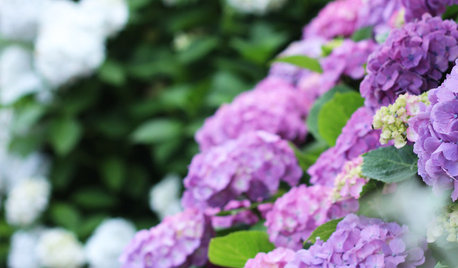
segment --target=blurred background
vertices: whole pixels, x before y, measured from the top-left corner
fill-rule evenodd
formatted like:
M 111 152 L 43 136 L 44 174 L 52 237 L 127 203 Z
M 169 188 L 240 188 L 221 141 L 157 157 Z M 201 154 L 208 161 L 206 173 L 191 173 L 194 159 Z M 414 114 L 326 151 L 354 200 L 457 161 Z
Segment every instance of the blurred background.
M 83 245 L 102 222 L 108 218 L 121 217 L 133 223 L 136 229 L 147 228 L 157 224 L 160 218 L 179 209 L 180 184 L 192 157 L 199 150 L 192 136 L 207 118 L 223 103 L 229 102 L 241 92 L 250 89 L 267 74 L 270 61 L 290 43 L 301 38 L 302 28 L 328 2 L 324 0 L 125 0 L 85 0 L 81 1 L 23 0 L 0 0 L 0 125 L 0 177 L 0 267 L 6 266 L 11 243 L 14 232 L 54 227 L 61 227 L 71 232 Z M 25 184 L 30 181 L 46 182 L 41 186 Z

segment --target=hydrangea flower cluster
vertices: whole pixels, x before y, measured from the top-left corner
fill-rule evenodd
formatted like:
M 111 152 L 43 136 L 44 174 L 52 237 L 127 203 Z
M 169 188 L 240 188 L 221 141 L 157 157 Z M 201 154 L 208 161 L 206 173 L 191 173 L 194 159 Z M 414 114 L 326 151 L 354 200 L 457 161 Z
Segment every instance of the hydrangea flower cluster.
M 275 78 L 268 78 L 259 84 L 254 90 L 244 93 L 239 96 L 230 104 L 224 105 L 217 111 L 215 115 L 205 120 L 204 126 L 196 133 L 196 138 L 202 150 L 207 150 L 213 146 L 221 144 L 229 140 L 238 138 L 242 134 L 258 130 L 263 130 L 278 135 L 287 140 L 296 141 L 303 141 L 307 133 L 307 131 L 304 121 L 308 110 L 305 101 L 303 93 L 297 91 L 289 84 Z
M 341 267 L 397 267 L 402 264 L 408 267 L 415 267 L 424 263 L 425 259 L 423 249 L 419 248 L 408 248 L 406 243 L 403 239 L 403 235 L 407 232 L 407 227 L 402 227 L 395 223 L 386 223 L 379 219 L 367 218 L 350 214 L 343 219 L 337 226 L 336 230 L 325 243 L 319 240 L 307 250 L 299 250 L 293 260 L 285 266 L 288 268 Z
M 193 207 L 201 209 L 223 207 L 229 202 L 245 195 L 252 201 L 261 201 L 276 193 L 282 180 L 292 186 L 299 182 L 302 172 L 298 164 L 293 151 L 287 142 L 276 135 L 261 131 L 248 133 L 235 140 L 229 141 L 220 146 L 214 147 L 195 156 L 190 165 L 188 174 L 184 180 L 185 190 L 182 200 L 184 208 Z
M 241 13 L 263 15 L 271 11 L 277 10 L 284 6 L 287 0 L 226 0 L 227 4 L 236 10 Z
M 24 226 L 32 224 L 41 214 L 47 208 L 50 192 L 50 186 L 49 182 L 43 179 L 30 179 L 21 182 L 13 188 L 9 194 L 5 205 L 7 222 L 12 225 L 17 225 Z
M 333 193 L 331 195 L 333 202 L 354 198 L 355 199 L 359 199 L 363 188 L 369 180 L 362 175 L 362 169 L 363 159 L 361 155 L 353 160 L 346 162 L 341 172 L 337 176 L 335 180 L 335 185 L 333 189 Z
M 404 10 L 400 0 L 363 0 L 363 4 L 361 8 L 359 13 L 358 24 L 358 28 L 361 28 L 370 26 L 374 26 L 374 33 L 377 35 L 382 35 L 389 32 L 392 29 L 397 27 L 399 18 L 404 19 Z
M 458 157 L 457 153 L 458 147 L 458 68 L 456 65 L 450 74 L 441 86 L 428 92 L 428 96 L 431 106 L 422 105 L 418 114 L 409 120 L 409 127 L 412 131 L 410 137 L 415 141 L 414 148 L 414 152 L 419 156 L 418 166 L 418 170 L 425 183 L 439 189 L 448 188 L 455 188 L 451 196 L 455 202 L 458 198 Z
M 407 21 L 411 21 L 422 16 L 423 14 L 428 13 L 434 16 L 440 15 L 445 11 L 447 6 L 450 6 L 454 4 L 458 4 L 458 1 L 454 0 L 402 0 L 402 3 L 406 10 L 405 17 Z
M 427 243 L 431 243 L 435 242 L 442 237 L 444 237 L 446 241 L 451 242 L 458 243 L 458 207 L 455 206 L 450 212 L 447 212 L 442 215 L 435 218 L 428 227 L 427 232 Z
M 54 228 L 43 231 L 36 246 L 36 250 L 40 266 L 45 267 L 62 267 L 75 268 L 83 266 L 85 262 L 85 256 L 83 246 L 72 232 L 59 228 Z
M 264 253 L 262 252 L 257 254 L 254 259 L 249 259 L 245 264 L 244 268 L 254 268 L 267 267 L 284 268 L 289 261 L 293 260 L 295 253 L 294 251 L 286 248 L 278 248 L 268 253 Z
M 161 268 L 186 267 L 194 265 L 199 266 L 204 265 L 207 261 L 207 253 L 209 241 L 212 234 L 209 222 L 205 215 L 197 210 L 193 209 L 188 209 L 175 215 L 166 217 L 159 225 L 148 230 L 143 230 L 138 232 L 125 249 L 120 258 L 124 268 L 156 267 Z
M 165 177 L 162 181 L 154 185 L 151 189 L 149 194 L 150 198 L 150 206 L 151 210 L 158 214 L 158 216 L 162 219 L 167 216 L 172 215 L 181 211 L 181 203 L 180 199 L 181 189 L 181 178 L 176 175 L 170 174 Z
M 310 183 L 324 185 L 330 187 L 334 187 L 335 179 L 340 172 L 346 161 L 350 161 L 371 150 L 381 146 L 379 142 L 380 130 L 376 130 L 372 129 L 373 112 L 369 109 L 365 107 L 361 107 L 353 114 L 342 131 L 336 142 L 336 145 L 320 155 L 316 162 L 308 170 L 308 172 L 311 176 Z
M 122 218 L 115 218 L 113 219 L 108 219 L 102 222 L 96 229 L 92 235 L 87 241 L 84 249 L 87 260 L 90 267 L 98 268 L 111 267 L 115 268 L 122 266 L 118 259 L 124 248 L 135 235 L 136 229 L 132 223 Z
M 231 200 L 222 210 L 216 208 L 213 214 L 215 214 L 221 211 L 233 211 L 232 215 L 220 216 L 215 215 L 211 217 L 212 226 L 216 229 L 221 228 L 229 228 L 240 224 L 249 225 L 253 225 L 259 221 L 258 217 L 253 211 L 249 210 L 250 206 L 252 205 L 250 201 L 246 200 L 239 201 L 237 200 Z M 206 213 L 210 213 L 210 210 L 207 210 Z
M 365 99 L 366 106 L 376 108 L 393 103 L 398 96 L 406 92 L 415 95 L 419 95 L 425 91 L 438 86 L 444 74 L 449 69 L 449 63 L 454 61 L 458 56 L 458 32 L 456 23 L 425 14 L 421 20 L 408 23 L 401 28 L 393 30 L 386 41 L 370 57 L 367 66 L 368 75 L 364 79 L 360 87 L 361 94 Z
M 36 246 L 38 242 L 40 236 L 43 230 L 39 228 L 35 228 L 30 230 L 18 230 L 11 236 L 11 240 L 9 253 L 8 258 L 8 267 L 15 268 L 20 268 L 24 267 L 31 268 L 39 268 L 38 258 L 36 250 Z
M 394 144 L 397 148 L 401 148 L 406 144 L 409 137 L 408 120 L 417 114 L 420 108 L 418 103 L 422 103 L 429 105 L 427 94 L 425 93 L 418 96 L 407 94 L 400 95 L 393 104 L 381 107 L 375 114 L 373 122 L 373 127 L 376 129 L 381 129 L 382 131 L 380 138 L 380 144 L 387 144 L 390 140 L 394 140 Z
M 302 244 L 317 227 L 331 219 L 338 218 L 354 212 L 358 209 L 358 203 L 353 200 L 346 202 L 333 204 L 331 200 L 330 195 L 332 189 L 324 186 L 317 185 L 308 187 L 304 185 L 293 188 L 275 202 L 273 207 L 267 214 L 265 223 L 270 240 L 277 246 L 298 250 L 302 248 Z

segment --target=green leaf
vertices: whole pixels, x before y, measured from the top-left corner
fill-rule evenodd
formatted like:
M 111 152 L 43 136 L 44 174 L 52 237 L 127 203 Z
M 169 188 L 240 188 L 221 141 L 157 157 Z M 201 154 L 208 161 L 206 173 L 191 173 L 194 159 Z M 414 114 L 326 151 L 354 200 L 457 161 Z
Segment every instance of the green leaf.
M 324 242 L 328 240 L 330 236 L 334 233 L 338 224 L 343 218 L 339 218 L 341 219 L 337 219 L 329 221 L 322 225 L 316 228 L 310 236 L 306 241 L 307 242 L 315 243 L 318 238 Z
M 226 267 L 240 268 L 244 266 L 247 260 L 255 257 L 260 252 L 269 252 L 275 248 L 273 244 L 269 240 L 267 233 L 260 231 L 238 231 L 240 232 L 235 232 L 223 237 L 213 238 L 210 242 L 208 255 L 211 263 L 221 266 Z
M 146 122 L 139 126 L 133 133 L 131 137 L 134 142 L 139 143 L 158 143 L 177 138 L 181 134 L 182 130 L 182 126 L 181 122 L 175 120 L 161 119 L 154 119 Z
M 334 146 L 338 137 L 341 133 L 343 128 L 346 124 L 348 120 L 355 111 L 364 104 L 364 100 L 358 93 L 351 91 L 353 92 L 340 93 L 336 93 L 331 100 L 324 104 L 321 109 L 318 115 L 318 131 L 320 135 L 330 146 Z
M 125 177 L 125 169 L 124 162 L 119 158 L 114 157 L 110 157 L 103 162 L 101 166 L 101 171 L 102 177 L 105 183 L 108 187 L 108 188 L 113 190 L 118 191 L 120 190 L 123 184 L 123 181 Z
M 62 117 L 55 120 L 51 123 L 50 130 L 50 135 L 49 139 L 55 151 L 60 155 L 65 155 L 69 153 L 73 149 L 80 139 L 82 134 L 82 127 L 76 119 L 69 117 Z
M 79 237 L 86 237 L 90 235 L 105 219 L 110 217 L 107 215 L 101 214 L 98 214 L 87 217 L 85 217 L 85 220 L 78 226 L 77 233 Z
M 98 69 L 98 74 L 101 80 L 112 85 L 117 86 L 121 86 L 125 83 L 126 79 L 126 74 L 121 64 L 112 60 L 108 60 Z
M 324 94 L 318 99 L 315 102 L 309 113 L 307 120 L 307 125 L 308 129 L 313 135 L 317 140 L 323 140 L 319 134 L 318 129 L 318 116 L 321 109 L 324 104 L 331 100 L 336 93 L 343 93 L 348 92 L 352 90 L 351 88 L 345 85 L 341 84 L 342 85 L 338 85 Z
M 343 43 L 344 39 L 340 38 L 336 38 L 328 42 L 321 47 L 322 51 L 321 57 L 326 57 L 330 55 L 335 48 L 339 47 Z
M 90 209 L 107 209 L 111 207 L 116 204 L 116 197 L 111 195 L 107 193 L 103 190 L 99 189 L 86 188 L 78 191 L 72 197 L 73 201 L 80 206 Z
M 361 28 L 354 33 L 351 38 L 353 41 L 358 42 L 363 40 L 370 39 L 372 38 L 373 28 L 373 26 L 369 26 Z
M 313 58 L 303 55 L 294 55 L 290 56 L 287 56 L 275 59 L 273 62 L 280 62 L 287 63 L 303 68 L 319 73 L 322 73 L 323 71 L 319 62 L 317 59 Z
M 380 148 L 369 152 L 363 155 L 364 163 L 363 161 L 362 171 L 363 175 L 369 178 L 381 181 L 387 183 L 391 183 L 403 181 L 415 177 L 417 173 L 417 164 L 418 158 L 413 151 L 413 147 L 411 145 L 407 145 L 400 149 L 397 149 L 393 146 Z
M 61 203 L 57 203 L 53 205 L 52 205 L 50 209 L 50 214 L 51 218 L 54 222 L 56 224 L 65 228 L 73 231 L 76 230 L 79 225 L 81 220 L 81 216 L 77 209 L 73 206 L 69 204 Z
M 448 268 L 448 266 L 439 262 L 433 267 L 436 268 Z
M 195 40 L 189 47 L 178 55 L 178 57 L 179 61 L 185 64 L 188 64 L 204 57 L 208 54 L 214 49 L 218 46 L 218 39 L 213 37 L 205 37 L 207 38 L 203 38 Z

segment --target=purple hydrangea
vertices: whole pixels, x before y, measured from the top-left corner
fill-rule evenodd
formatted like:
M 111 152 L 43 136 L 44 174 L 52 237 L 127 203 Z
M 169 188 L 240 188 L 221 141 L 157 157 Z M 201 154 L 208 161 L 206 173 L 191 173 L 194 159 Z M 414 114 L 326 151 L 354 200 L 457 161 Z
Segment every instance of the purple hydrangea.
M 210 212 L 213 216 L 211 218 L 212 225 L 215 229 L 220 228 L 229 228 L 238 225 L 253 225 L 259 221 L 258 215 L 249 209 L 247 209 L 251 206 L 251 202 L 247 200 L 237 201 L 239 200 L 232 200 L 222 209 L 216 208 L 207 210 L 206 214 Z M 221 211 L 237 210 L 238 209 L 245 209 L 238 212 L 233 215 L 221 216 L 217 216 L 215 215 Z
M 358 202 L 355 200 L 349 200 L 344 202 L 333 204 L 331 200 L 330 195 L 332 189 L 324 186 L 317 185 L 308 187 L 304 185 L 301 185 L 292 189 L 280 198 L 276 200 L 273 207 L 267 214 L 265 223 L 270 240 L 278 247 L 284 247 L 296 250 L 302 248 L 302 244 L 318 226 L 328 221 L 329 219 L 338 218 L 358 210 Z
M 377 44 L 371 40 L 366 40 L 357 42 L 347 39 L 341 45 L 334 49 L 330 55 L 322 60 L 321 61 L 321 65 L 323 69 L 323 73 L 326 77 L 325 79 L 333 81 L 337 83 L 341 76 L 345 75 L 348 76 L 354 80 L 362 79 L 365 73 L 364 66 L 370 54 L 377 48 Z
M 278 55 L 279 58 L 287 56 L 304 55 L 313 58 L 319 58 L 322 53 L 322 47 L 326 41 L 320 38 L 310 38 L 294 42 L 287 47 L 283 52 Z M 296 85 L 299 78 L 312 72 L 308 70 L 299 67 L 288 63 L 277 62 L 272 65 L 268 75 L 271 77 L 277 77 L 282 79 L 293 85 Z
M 347 161 L 344 165 L 342 170 L 335 179 L 335 185 L 333 190 L 332 199 L 335 201 L 351 199 L 359 199 L 364 186 L 369 180 L 362 175 L 363 156 L 359 156 L 353 160 Z
M 403 8 L 402 9 L 401 0 L 365 0 L 363 5 L 361 7 L 358 17 L 358 28 L 373 26 L 375 34 L 382 34 L 388 32 L 396 26 L 395 22 L 397 17 L 401 17 Z
M 294 258 L 295 252 L 289 249 L 285 248 L 278 248 L 268 253 L 261 252 L 256 255 L 255 258 L 248 260 L 243 268 L 266 268 L 271 267 L 280 268 L 284 268 L 286 264 Z
M 238 138 L 242 134 L 258 130 L 262 130 L 276 134 L 287 140 L 298 142 L 303 141 L 307 133 L 306 126 L 304 122 L 310 105 L 306 103 L 305 94 L 296 90 L 289 84 L 280 79 L 271 77 L 266 79 L 257 86 L 254 90 L 243 93 L 236 98 L 232 103 L 221 106 L 214 116 L 206 119 L 204 126 L 197 132 L 196 138 L 202 150 L 206 150 L 212 147 L 223 143 L 229 140 Z
M 337 0 L 329 3 L 320 11 L 317 17 L 310 22 L 304 29 L 303 35 L 304 39 L 307 38 L 319 37 L 327 39 L 332 39 L 339 36 L 347 37 L 352 35 L 357 28 L 358 18 L 358 12 L 363 4 L 362 0 Z
M 424 263 L 425 260 L 423 248 L 417 247 L 409 248 L 403 237 L 408 232 L 407 227 L 398 225 L 397 223 L 386 223 L 379 219 L 373 219 L 351 214 L 343 219 L 337 226 L 336 230 L 325 243 L 319 240 L 307 250 L 301 250 L 297 252 L 293 260 L 285 266 L 288 268 L 343 267 L 416 267 Z
M 454 4 L 458 4 L 458 0 L 402 0 L 402 3 L 405 8 L 405 17 L 406 21 L 412 21 L 415 19 L 422 18 L 423 14 L 428 13 L 432 15 L 432 16 L 436 16 L 440 15 L 445 11 L 447 6 L 450 6 Z
M 279 188 L 280 180 L 293 186 L 298 183 L 302 173 L 293 151 L 287 142 L 276 135 L 261 131 L 248 133 L 235 140 L 231 140 L 220 146 L 216 146 L 195 156 L 190 165 L 188 174 L 184 180 L 185 191 L 182 200 L 183 207 L 196 207 L 202 210 L 209 208 L 223 208 L 229 201 L 239 199 L 245 196 L 252 201 L 261 201 L 275 194 Z
M 120 258 L 123 268 L 143 268 L 147 267 L 164 268 L 187 267 L 192 265 L 201 266 L 207 262 L 207 254 L 209 241 L 212 235 L 212 231 L 208 219 L 200 211 L 193 209 L 188 209 L 176 215 L 166 217 L 159 225 L 148 230 L 139 231 L 125 249 Z
M 362 96 L 366 98 L 365 103 L 367 107 L 376 108 L 393 103 L 398 96 L 407 92 L 414 95 L 418 95 L 427 90 L 437 87 L 444 74 L 449 68 L 449 63 L 455 60 L 458 56 L 458 35 L 457 24 L 451 20 L 445 20 L 425 14 L 420 21 L 408 23 L 401 28 L 393 30 L 386 41 L 370 56 L 367 66 L 367 74 L 360 86 Z
M 316 184 L 325 185 L 332 188 L 334 185 L 336 176 L 340 173 L 345 162 L 352 160 L 365 153 L 376 148 L 380 147 L 379 139 L 381 131 L 372 129 L 372 122 L 374 113 L 369 109 L 365 107 L 361 107 L 353 114 L 346 124 L 336 142 L 336 145 L 324 152 L 308 170 L 311 177 L 310 182 Z
M 458 68 L 456 65 L 450 74 L 441 86 L 428 92 L 429 101 L 432 104 L 420 106 L 420 113 L 409 120 L 409 126 L 410 136 L 415 140 L 414 151 L 419 157 L 418 165 L 419 173 L 423 179 L 427 184 L 439 189 L 444 188 L 455 188 L 451 196 L 455 202 L 458 198 Z

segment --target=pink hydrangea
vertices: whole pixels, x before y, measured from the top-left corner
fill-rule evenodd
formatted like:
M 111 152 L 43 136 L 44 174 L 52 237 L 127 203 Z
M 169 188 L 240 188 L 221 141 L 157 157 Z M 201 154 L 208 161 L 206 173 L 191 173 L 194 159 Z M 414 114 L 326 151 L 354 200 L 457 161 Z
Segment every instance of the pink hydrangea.
M 352 160 L 365 153 L 381 146 L 379 140 L 381 131 L 372 129 L 372 124 L 374 113 L 369 109 L 365 107 L 361 107 L 353 114 L 346 124 L 338 138 L 335 146 L 324 152 L 308 170 L 311 177 L 310 183 L 324 185 L 330 187 L 334 186 L 336 176 L 340 173 L 345 162 Z
M 292 149 L 287 142 L 276 135 L 261 131 L 247 133 L 235 140 L 231 140 L 220 146 L 214 147 L 195 156 L 190 165 L 188 174 L 184 180 L 185 191 L 182 200 L 183 207 L 196 207 L 202 210 L 209 208 L 223 208 L 229 201 L 240 199 L 244 197 L 252 201 L 261 201 L 271 196 L 277 192 L 281 180 L 293 186 L 298 183 L 302 173 Z
M 257 254 L 254 259 L 249 259 L 245 264 L 244 268 L 269 268 L 267 267 L 276 268 L 284 268 L 286 264 L 294 258 L 295 252 L 289 249 L 285 248 L 278 248 L 268 253 L 262 252 Z
M 441 86 L 428 92 L 429 101 L 432 104 L 420 106 L 420 112 L 409 120 L 410 137 L 415 141 L 414 148 L 414 152 L 419 156 L 418 167 L 418 171 L 425 183 L 432 186 L 436 189 L 453 189 L 452 198 L 455 202 L 458 198 L 458 68 L 456 65 L 450 74 Z
M 339 36 L 347 37 L 352 35 L 355 30 L 357 30 L 358 16 L 358 12 L 363 4 L 363 0 L 337 0 L 329 3 L 319 12 L 318 16 L 314 19 L 304 28 L 303 37 L 306 38 L 319 37 L 327 39 L 332 39 Z
M 280 198 L 276 200 L 272 209 L 267 213 L 265 225 L 267 226 L 267 230 L 270 239 L 276 246 L 290 248 L 296 250 L 302 248 L 302 244 L 317 227 L 331 219 L 341 217 L 349 213 L 357 211 L 358 205 L 357 200 L 351 200 L 347 202 L 332 204 L 330 194 L 332 189 L 324 186 L 317 185 L 308 187 L 304 185 L 292 188 L 292 189 Z
M 212 233 L 208 219 L 200 211 L 193 209 L 188 209 L 178 214 L 167 217 L 158 225 L 148 230 L 139 231 L 125 249 L 120 258 L 123 268 L 142 268 L 146 267 L 165 268 L 187 267 L 192 265 L 201 266 L 207 262 L 207 254 L 209 241 Z
M 257 130 L 263 130 L 278 135 L 287 140 L 298 142 L 303 141 L 307 133 L 306 124 L 304 123 L 310 104 L 306 104 L 305 93 L 296 90 L 289 84 L 278 78 L 270 77 L 261 82 L 254 90 L 243 93 L 236 98 L 232 103 L 221 106 L 214 116 L 206 119 L 204 126 L 197 132 L 196 138 L 202 150 L 206 150 L 214 146 L 239 137 L 240 135 Z
M 338 174 L 335 180 L 335 185 L 333 189 L 332 197 L 333 201 L 338 201 L 350 199 L 359 199 L 361 193 L 364 186 L 368 181 L 368 179 L 362 176 L 362 171 L 363 157 L 359 156 L 353 160 L 347 161 L 343 167 L 342 171 Z
M 433 15 L 431 16 L 436 16 L 440 15 L 445 11 L 447 6 L 450 6 L 454 4 L 458 4 L 458 0 L 402 0 L 402 3 L 406 10 L 405 19 L 408 21 L 412 21 L 415 19 L 421 18 L 423 14 L 427 13 Z
M 336 230 L 325 243 L 319 240 L 307 250 L 301 250 L 297 252 L 293 260 L 286 265 L 286 268 L 308 268 L 331 267 L 416 267 L 424 263 L 425 259 L 424 254 L 424 250 L 420 247 L 408 248 L 403 236 L 408 232 L 407 227 L 402 227 L 396 223 L 386 223 L 379 219 L 373 219 L 351 214 L 343 219 L 337 226 Z
M 358 15 L 358 28 L 373 26 L 375 34 L 383 34 L 388 32 L 396 27 L 396 18 L 403 19 L 402 15 L 404 10 L 400 0 L 364 0 L 364 3 L 361 7 L 360 11 Z
M 211 214 L 215 215 L 211 217 L 212 226 L 216 229 L 219 228 L 229 228 L 240 224 L 245 225 L 252 225 L 258 222 L 259 218 L 254 212 L 247 208 L 251 207 L 251 202 L 247 200 L 237 201 L 239 200 L 232 200 L 222 209 L 214 208 L 216 209 L 210 209 L 212 210 Z M 222 216 L 215 216 L 221 211 L 225 211 L 236 210 L 241 208 L 241 211 L 236 212 L 232 215 Z M 206 212 L 207 214 L 210 210 L 207 210 Z

